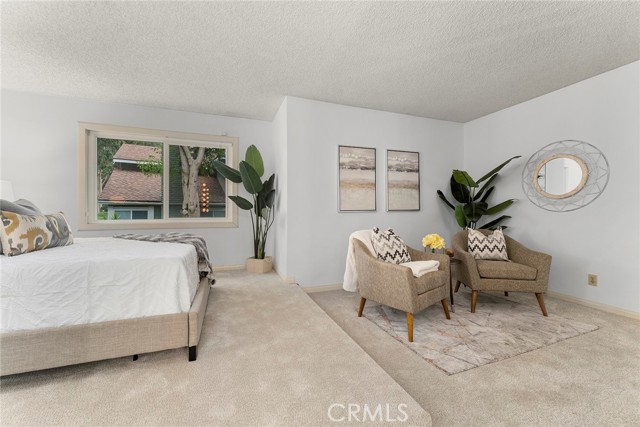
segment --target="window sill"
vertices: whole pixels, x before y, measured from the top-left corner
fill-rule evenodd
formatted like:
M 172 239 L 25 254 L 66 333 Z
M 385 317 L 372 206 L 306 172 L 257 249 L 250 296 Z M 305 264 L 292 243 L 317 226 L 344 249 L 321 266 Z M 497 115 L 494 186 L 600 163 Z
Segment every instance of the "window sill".
M 149 220 L 143 222 L 139 220 L 129 220 L 107 221 L 96 223 L 84 223 L 79 225 L 78 228 L 80 231 L 101 230 L 137 230 L 160 229 L 181 229 L 204 228 L 237 228 L 239 223 L 232 221 L 213 221 L 206 219 L 192 219 L 186 221 L 178 219 L 174 220 Z

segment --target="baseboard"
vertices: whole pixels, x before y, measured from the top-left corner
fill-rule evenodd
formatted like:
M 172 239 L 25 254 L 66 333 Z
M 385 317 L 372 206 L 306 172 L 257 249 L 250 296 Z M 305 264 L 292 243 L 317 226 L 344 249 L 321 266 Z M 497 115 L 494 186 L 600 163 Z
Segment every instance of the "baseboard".
M 246 270 L 246 264 L 241 264 L 239 265 L 223 265 L 213 266 L 214 272 L 233 271 L 242 270 Z M 288 284 L 296 284 L 295 278 L 291 276 L 286 277 L 281 274 L 274 267 L 274 270 L 283 281 Z
M 545 295 L 563 300 L 607 312 L 614 314 L 619 315 L 637 320 L 640 320 L 640 313 L 638 313 L 613 306 L 606 304 L 590 301 L 585 299 L 564 294 L 553 291 L 548 290 Z
M 318 286 L 308 287 L 303 287 L 303 290 L 307 293 L 311 293 L 324 292 L 338 290 L 343 288 L 343 284 L 342 283 L 338 283 L 336 284 L 331 284 Z
M 284 283 L 289 284 L 296 284 L 296 282 L 295 277 L 291 276 L 286 276 L 280 273 L 275 265 L 274 265 L 273 269 L 278 275 Z
M 243 264 L 239 265 L 227 265 L 213 266 L 214 272 L 230 271 L 239 270 L 245 270 L 246 266 Z

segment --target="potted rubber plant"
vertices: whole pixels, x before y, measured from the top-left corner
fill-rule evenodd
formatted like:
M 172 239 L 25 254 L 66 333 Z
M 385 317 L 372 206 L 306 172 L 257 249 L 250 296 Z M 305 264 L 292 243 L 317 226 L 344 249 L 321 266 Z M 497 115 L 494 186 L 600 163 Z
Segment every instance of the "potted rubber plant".
M 454 211 L 455 218 L 459 226 L 463 229 L 470 228 L 474 229 L 483 228 L 488 229 L 505 228 L 507 227 L 500 224 L 507 219 L 511 218 L 511 216 L 503 215 L 478 227 L 478 222 L 485 216 L 490 216 L 498 214 L 510 206 L 516 199 L 509 199 L 489 208 L 488 199 L 495 189 L 493 183 L 498 176 L 498 172 L 511 161 L 522 156 L 514 156 L 501 164 L 480 178 L 476 182 L 466 171 L 460 170 L 453 170 L 450 180 L 451 192 L 453 198 L 459 203 L 454 206 L 446 197 L 441 190 L 437 190 L 437 193 L 440 198 L 448 207 Z M 485 181 L 484 185 L 479 185 Z
M 275 173 L 263 182 L 264 168 L 263 159 L 258 149 L 254 144 L 247 148 L 244 160 L 240 162 L 238 171 L 220 161 L 214 161 L 214 169 L 225 178 L 235 183 L 242 183 L 246 191 L 252 196 L 252 201 L 238 195 L 228 197 L 241 209 L 250 211 L 252 224 L 254 257 L 247 259 L 247 271 L 255 273 L 265 273 L 272 270 L 272 258 L 266 256 L 265 250 L 268 234 L 274 220 L 274 214 L 273 209 L 276 195 L 275 184 Z

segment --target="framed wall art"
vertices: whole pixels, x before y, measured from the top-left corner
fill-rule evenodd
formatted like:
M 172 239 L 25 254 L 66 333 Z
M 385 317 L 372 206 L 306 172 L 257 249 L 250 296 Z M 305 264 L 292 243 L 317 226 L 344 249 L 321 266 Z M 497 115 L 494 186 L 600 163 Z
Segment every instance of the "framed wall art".
M 387 211 L 415 211 L 420 210 L 420 173 L 419 152 L 392 150 L 387 150 Z
M 338 192 L 338 208 L 339 212 L 363 212 L 376 210 L 376 152 L 375 148 L 369 148 L 346 146 L 338 146 L 339 163 Z

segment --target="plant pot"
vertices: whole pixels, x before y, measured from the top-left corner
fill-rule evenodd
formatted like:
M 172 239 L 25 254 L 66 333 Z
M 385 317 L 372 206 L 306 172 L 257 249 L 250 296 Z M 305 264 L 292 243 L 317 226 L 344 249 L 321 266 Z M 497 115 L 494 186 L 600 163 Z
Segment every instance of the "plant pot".
M 257 259 L 252 257 L 247 259 L 246 270 L 250 273 L 257 273 L 259 274 L 271 272 L 273 268 L 272 257 L 265 257 L 265 259 Z

